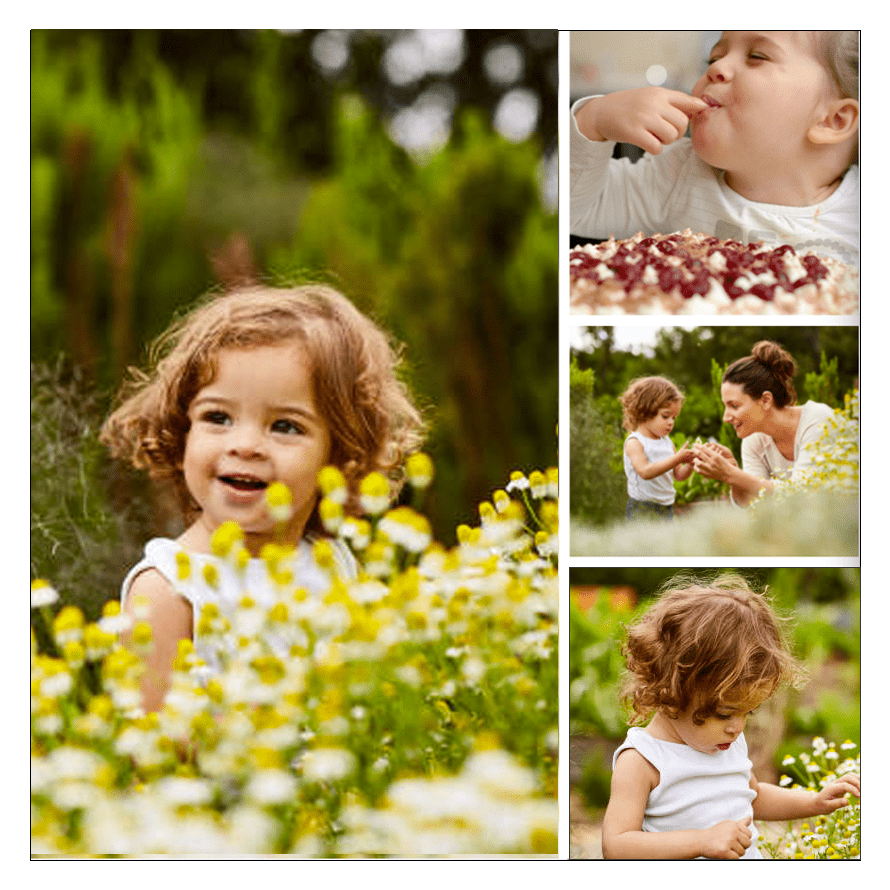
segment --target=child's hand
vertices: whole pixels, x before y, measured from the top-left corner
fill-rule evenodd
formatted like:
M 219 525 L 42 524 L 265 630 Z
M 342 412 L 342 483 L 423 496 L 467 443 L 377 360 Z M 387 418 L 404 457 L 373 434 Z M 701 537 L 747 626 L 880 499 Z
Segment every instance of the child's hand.
M 692 463 L 695 458 L 695 453 L 687 440 L 676 452 L 679 463 Z
M 852 773 L 846 775 L 826 786 L 816 796 L 817 808 L 817 815 L 825 815 L 849 805 L 845 795 L 853 794 L 856 798 L 860 797 L 860 776 Z
M 703 100 L 681 92 L 660 87 L 647 87 L 623 91 L 591 99 L 576 112 L 576 120 L 581 133 L 593 141 L 611 141 L 631 143 L 652 154 L 659 154 L 664 147 L 674 142 L 685 134 L 691 117 L 708 107 Z
M 746 849 L 751 845 L 752 837 L 750 826 L 752 820 L 750 816 L 744 819 L 723 821 L 705 831 L 706 839 L 702 854 L 707 858 L 716 859 L 737 859 L 742 857 Z

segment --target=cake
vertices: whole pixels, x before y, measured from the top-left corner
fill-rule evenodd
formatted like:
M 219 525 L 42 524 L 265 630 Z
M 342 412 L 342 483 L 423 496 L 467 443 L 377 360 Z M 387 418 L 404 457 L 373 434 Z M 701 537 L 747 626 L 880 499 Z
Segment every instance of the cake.
M 626 240 L 614 240 L 572 248 L 570 255 L 570 307 L 573 314 L 608 314 L 853 315 L 859 311 L 859 270 L 836 259 L 796 250 L 790 245 L 772 246 L 757 242 L 746 245 L 734 240 L 724 240 L 687 230 L 671 234 L 647 237 L 640 233 Z

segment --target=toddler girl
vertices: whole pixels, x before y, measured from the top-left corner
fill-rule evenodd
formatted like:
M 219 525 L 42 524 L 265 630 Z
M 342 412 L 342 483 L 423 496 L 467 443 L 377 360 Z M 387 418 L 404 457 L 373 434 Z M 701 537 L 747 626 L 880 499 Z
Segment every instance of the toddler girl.
M 857 31 L 724 31 L 711 51 L 706 71 L 689 94 L 661 87 L 647 87 L 580 99 L 572 107 L 570 229 L 574 235 L 600 239 L 692 229 L 721 239 L 788 244 L 859 265 L 859 170 L 858 166 L 859 88 L 859 44 Z M 637 164 L 611 158 L 616 143 L 632 143 L 647 152 Z
M 356 508 L 361 478 L 376 470 L 394 481 L 404 455 L 420 444 L 422 424 L 418 413 L 396 375 L 397 357 L 386 335 L 339 293 L 321 284 L 293 288 L 247 287 L 205 301 L 170 329 L 157 343 L 154 353 L 162 355 L 150 375 L 134 371 L 120 404 L 104 424 L 102 437 L 112 453 L 172 484 L 187 528 L 177 539 L 155 538 L 146 545 L 144 557 L 125 577 L 121 597 L 127 612 L 147 606 L 153 639 L 142 687 L 144 707 L 156 710 L 164 699 L 179 639 L 194 638 L 197 652 L 213 669 L 215 658 L 196 638 L 196 616 L 206 602 L 233 609 L 243 590 L 234 567 L 210 552 L 212 535 L 225 521 L 238 523 L 251 558 L 242 569 L 252 596 L 262 605 L 271 597 L 260 549 L 271 541 L 293 545 L 292 571 L 309 593 L 326 589 L 327 579 L 312 557 L 312 541 L 325 534 L 318 513 L 317 473 L 328 464 L 340 469 L 347 486 L 347 510 Z M 290 492 L 289 516 L 271 515 L 265 494 L 273 482 L 282 483 Z M 355 574 L 355 566 L 349 552 L 332 541 L 338 571 Z
M 630 631 L 623 650 L 630 675 L 625 697 L 630 700 L 635 724 L 652 717 L 646 728 L 632 727 L 614 756 L 611 793 L 603 824 L 603 849 L 606 859 L 763 858 L 752 840 L 752 819 L 789 820 L 826 814 L 846 805 L 845 794 L 860 795 L 859 777 L 849 773 L 816 793 L 759 782 L 754 775 L 743 732 L 748 715 L 797 673 L 778 620 L 765 597 L 752 591 L 742 577 L 729 574 L 707 584 L 676 578 Z
M 682 405 L 683 395 L 674 383 L 662 377 L 647 377 L 634 380 L 620 398 L 624 413 L 623 426 L 630 434 L 624 442 L 624 464 L 628 482 L 628 499 L 626 514 L 627 520 L 657 516 L 671 518 L 675 499 L 674 480 L 681 481 L 691 476 L 694 456 L 687 443 L 677 452 L 669 436 Z

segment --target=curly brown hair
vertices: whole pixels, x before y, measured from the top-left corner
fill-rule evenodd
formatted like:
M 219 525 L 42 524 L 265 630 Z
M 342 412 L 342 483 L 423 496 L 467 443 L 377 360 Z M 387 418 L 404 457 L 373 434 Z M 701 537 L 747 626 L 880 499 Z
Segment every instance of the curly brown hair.
M 173 485 L 185 522 L 194 518 L 198 509 L 185 484 L 182 463 L 189 426 L 188 409 L 197 392 L 214 380 L 218 351 L 225 349 L 249 349 L 298 339 L 309 359 L 316 407 L 332 434 L 329 462 L 343 472 L 349 491 L 348 509 L 356 510 L 359 481 L 372 471 L 382 472 L 398 488 L 403 457 L 421 445 L 425 425 L 398 373 L 400 353 L 388 335 L 335 289 L 318 283 L 294 287 L 248 286 L 217 295 L 208 295 L 158 339 L 150 349 L 151 373 L 132 368 L 119 396 L 118 405 L 102 427 L 102 439 L 113 455 Z M 316 510 L 306 528 L 321 531 Z
M 692 721 L 699 725 L 720 707 L 767 699 L 785 682 L 796 683 L 800 671 L 789 650 L 782 619 L 774 612 L 765 595 L 753 591 L 742 576 L 730 572 L 705 581 L 681 575 L 666 583 L 654 605 L 630 628 L 622 649 L 629 674 L 621 697 L 631 705 L 631 723 L 644 723 L 656 710 L 673 719 L 692 706 Z
M 722 377 L 722 382 L 736 384 L 742 387 L 743 392 L 751 398 L 757 401 L 767 390 L 772 394 L 775 405 L 779 408 L 795 405 L 797 397 L 792 381 L 797 369 L 796 361 L 783 347 L 772 341 L 763 340 L 756 343 L 753 347 L 750 355 L 735 361 L 728 366 Z
M 650 376 L 633 380 L 619 399 L 623 409 L 623 427 L 631 433 L 642 423 L 657 415 L 662 408 L 675 402 L 683 403 L 684 395 L 674 383 L 664 377 Z

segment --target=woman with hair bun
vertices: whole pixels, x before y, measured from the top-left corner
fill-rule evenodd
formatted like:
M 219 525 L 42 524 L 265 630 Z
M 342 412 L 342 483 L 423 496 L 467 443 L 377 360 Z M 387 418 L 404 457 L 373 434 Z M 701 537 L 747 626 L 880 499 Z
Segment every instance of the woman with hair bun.
M 833 411 L 828 405 L 811 401 L 797 406 L 793 380 L 797 367 L 792 355 L 773 341 L 760 341 L 753 346 L 751 354 L 732 363 L 722 377 L 721 397 L 725 407 L 723 421 L 731 424 L 742 441 L 742 468 L 727 447 L 714 443 L 695 447 L 694 469 L 703 476 L 729 483 L 733 502 L 742 506 L 750 504 L 764 490 L 772 492 L 774 478 L 811 466 L 813 457 L 810 447 L 819 437 Z

